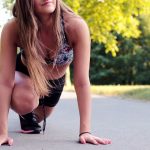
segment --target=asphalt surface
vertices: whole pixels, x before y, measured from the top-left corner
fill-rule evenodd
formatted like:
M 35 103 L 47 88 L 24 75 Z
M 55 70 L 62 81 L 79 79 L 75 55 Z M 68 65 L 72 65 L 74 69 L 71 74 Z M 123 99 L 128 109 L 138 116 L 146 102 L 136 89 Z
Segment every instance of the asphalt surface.
M 92 109 L 92 133 L 100 137 L 110 138 L 112 141 L 112 145 L 99 145 L 97 146 L 89 144 L 83 145 L 78 143 L 79 116 L 77 107 L 77 103 L 76 98 L 74 93 L 68 93 L 64 92 L 61 99 L 52 115 L 47 119 L 47 123 L 46 130 L 45 134 L 33 135 L 22 134 L 18 133 L 20 129 L 19 119 L 17 114 L 10 110 L 9 117 L 9 135 L 14 138 L 14 146 L 1 146 L 0 150 L 150 150 L 150 102 L 143 102 L 136 100 L 124 99 L 120 97 L 116 97 L 94 96 L 94 94 L 92 98 L 93 102 Z

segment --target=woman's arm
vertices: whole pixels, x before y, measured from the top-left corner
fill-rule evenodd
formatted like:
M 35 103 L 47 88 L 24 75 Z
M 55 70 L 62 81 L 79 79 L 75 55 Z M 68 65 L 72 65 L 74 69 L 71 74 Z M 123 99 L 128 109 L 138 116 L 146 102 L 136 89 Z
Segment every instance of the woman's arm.
M 84 20 L 80 19 L 81 18 L 77 18 L 72 21 L 72 29 L 70 33 L 71 33 L 72 44 L 74 49 L 74 82 L 75 90 L 77 95 L 78 105 L 80 117 L 80 133 L 89 132 L 91 132 L 91 95 L 90 88 L 89 73 L 90 55 L 91 43 L 89 31 L 88 27 Z M 110 140 L 101 139 L 101 138 L 93 136 L 92 134 L 86 133 L 84 134 L 82 134 L 79 138 L 80 142 L 84 144 L 84 143 L 88 142 L 94 144 L 109 144 L 110 142 Z
M 83 20 L 82 21 L 81 19 L 76 22 L 76 26 L 74 33 L 74 39 L 75 39 L 73 44 L 74 52 L 74 84 L 77 96 L 79 110 L 80 116 L 80 133 L 85 132 L 90 132 L 91 112 L 91 96 L 90 89 L 89 72 L 90 54 L 90 38 L 88 28 L 86 24 Z
M 9 142 L 7 143 L 11 145 L 12 139 L 8 138 L 8 121 L 7 123 L 8 117 L 8 113 L 10 105 L 11 97 L 12 92 L 14 84 L 15 67 L 16 59 L 16 42 L 15 44 L 16 36 L 14 23 L 10 22 L 4 26 L 4 27 L 1 34 L 1 38 L 0 57 L 0 112 L 1 110 L 0 117 L 0 145 L 5 142 Z

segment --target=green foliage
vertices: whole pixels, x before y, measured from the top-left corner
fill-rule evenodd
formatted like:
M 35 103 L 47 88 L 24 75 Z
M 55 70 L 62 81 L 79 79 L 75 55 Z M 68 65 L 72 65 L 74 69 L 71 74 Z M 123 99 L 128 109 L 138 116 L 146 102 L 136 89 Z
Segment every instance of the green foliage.
M 150 71 L 150 33 L 149 26 L 150 22 L 148 18 L 150 18 L 150 15 L 144 15 L 140 17 L 140 21 L 141 37 L 137 39 L 131 39 L 125 38 L 120 35 L 115 35 L 117 36 L 118 46 L 120 50 L 116 57 L 115 58 L 110 55 L 108 55 L 104 54 L 104 48 L 101 44 L 93 43 L 92 45 L 91 66 L 90 75 L 91 73 L 91 82 L 94 84 L 150 84 L 150 75 L 149 77 Z
M 93 51 L 91 57 L 90 77 L 92 85 L 93 84 L 100 85 L 111 84 L 115 85 L 122 84 L 120 85 L 131 84 L 129 85 L 138 84 L 150 84 L 150 75 L 149 77 L 150 71 L 150 49 L 144 49 L 140 48 L 135 44 L 129 45 L 125 45 L 131 43 L 131 41 L 123 39 L 122 38 L 123 42 L 121 45 L 122 46 L 122 50 L 120 50 L 118 54 L 115 58 L 110 55 L 107 55 L 102 53 L 103 49 L 96 50 L 93 46 Z M 134 47 L 136 51 L 130 51 L 123 48 L 126 47 Z M 98 46 L 100 44 L 97 44 L 97 48 Z
M 142 13 L 146 13 L 149 11 L 150 5 L 150 1 L 148 0 L 104 0 L 106 1 L 98 0 L 65 0 L 65 1 L 68 5 L 86 20 L 90 28 L 92 40 L 99 43 L 104 43 L 106 52 L 111 52 L 113 56 L 116 56 L 116 52 L 119 50 L 117 44 L 118 43 L 116 39 L 117 38 L 113 33 L 115 32 L 122 35 L 124 37 L 128 37 L 128 38 L 132 37 L 136 38 L 139 37 L 140 33 L 139 28 L 138 30 L 139 22 L 137 19 L 137 16 Z

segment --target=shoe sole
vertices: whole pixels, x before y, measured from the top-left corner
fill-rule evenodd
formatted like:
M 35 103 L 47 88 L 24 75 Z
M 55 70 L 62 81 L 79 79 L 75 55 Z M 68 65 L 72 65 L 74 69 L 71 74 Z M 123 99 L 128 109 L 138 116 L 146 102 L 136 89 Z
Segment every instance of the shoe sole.
M 27 134 L 40 134 L 41 131 L 37 130 L 21 130 L 20 133 Z

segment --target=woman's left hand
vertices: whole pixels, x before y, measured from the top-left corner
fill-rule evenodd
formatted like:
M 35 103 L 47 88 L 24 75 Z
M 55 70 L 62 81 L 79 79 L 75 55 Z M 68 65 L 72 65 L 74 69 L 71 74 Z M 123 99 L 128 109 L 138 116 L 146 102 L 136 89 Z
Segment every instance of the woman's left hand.
M 79 136 L 79 142 L 82 144 L 90 143 L 95 145 L 102 144 L 104 145 L 111 144 L 111 140 L 110 139 L 100 138 L 93 135 L 89 133 L 84 133 L 86 134 L 81 134 L 83 135 Z

